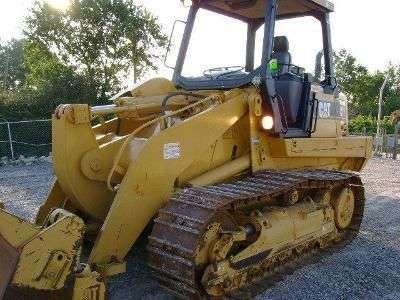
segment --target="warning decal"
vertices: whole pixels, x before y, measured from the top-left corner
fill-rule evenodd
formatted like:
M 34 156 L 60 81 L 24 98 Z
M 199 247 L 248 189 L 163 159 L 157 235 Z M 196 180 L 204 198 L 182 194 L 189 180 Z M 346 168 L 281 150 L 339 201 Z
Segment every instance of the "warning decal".
M 167 143 L 169 144 L 164 144 L 164 152 L 163 150 L 165 160 L 170 160 L 179 159 L 181 155 L 181 148 L 180 143 Z

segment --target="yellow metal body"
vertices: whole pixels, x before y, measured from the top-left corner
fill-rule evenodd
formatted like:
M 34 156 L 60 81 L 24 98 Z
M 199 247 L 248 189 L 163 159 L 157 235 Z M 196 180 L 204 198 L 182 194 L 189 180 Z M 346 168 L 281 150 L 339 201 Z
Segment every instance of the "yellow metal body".
M 162 115 L 161 104 L 166 95 L 177 90 L 167 79 L 154 79 L 131 91 L 114 98 L 114 105 L 94 108 L 84 105 L 66 105 L 58 108 L 53 117 L 53 145 L 54 167 L 57 178 L 47 200 L 40 209 L 35 225 L 28 224 L 0 209 L 0 234 L 12 248 L 22 248 L 16 271 L 11 271 L 9 284 L 43 290 L 60 290 L 68 278 L 74 278 L 74 299 L 96 299 L 104 290 L 99 273 L 105 277 L 125 271 L 124 258 L 143 230 L 172 195 L 184 187 L 208 185 L 230 179 L 244 172 L 272 169 L 280 170 L 302 168 L 360 171 L 372 152 L 372 142 L 369 138 L 347 136 L 347 120 L 343 118 L 322 118 L 318 120 L 315 133 L 309 138 L 283 139 L 275 137 L 261 128 L 261 91 L 254 87 L 233 90 L 225 92 L 204 91 L 205 99 L 201 100 L 188 96 L 179 96 L 172 98 L 167 107 L 167 115 Z M 86 235 L 95 236 L 95 241 L 85 271 L 78 271 L 79 254 L 78 250 L 86 224 Z M 316 97 L 325 101 L 338 102 L 345 108 L 347 99 L 326 94 L 320 89 L 313 87 Z M 49 218 L 56 208 L 69 212 L 60 219 L 56 219 L 49 227 Z M 115 115 L 109 122 L 102 119 L 105 115 Z M 321 213 L 314 215 L 321 226 Z M 287 218 L 296 213 L 297 208 L 287 213 Z M 32 250 L 39 259 L 28 255 Z

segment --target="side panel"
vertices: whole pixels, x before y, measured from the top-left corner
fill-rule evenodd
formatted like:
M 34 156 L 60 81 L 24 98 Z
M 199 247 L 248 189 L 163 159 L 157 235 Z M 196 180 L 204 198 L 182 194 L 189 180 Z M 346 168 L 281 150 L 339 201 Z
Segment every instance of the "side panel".
M 205 153 L 195 159 L 194 163 L 189 166 L 179 177 L 179 186 L 200 175 L 224 165 L 228 162 L 248 154 L 250 152 L 249 135 L 249 126 L 248 115 L 243 117 L 233 126 L 220 137 Z
M 347 101 L 343 95 L 337 96 L 333 95 L 324 93 L 322 87 L 314 84 L 312 86 L 312 92 L 315 93 L 315 97 L 318 102 L 318 108 L 316 112 L 317 122 L 314 126 L 315 126 L 315 131 L 312 135 L 312 137 L 326 138 L 329 137 L 338 137 L 342 136 L 345 131 L 345 127 L 347 122 L 347 110 L 346 103 Z M 315 123 L 315 120 L 312 121 Z
M 261 117 L 256 114 L 256 105 L 254 101 L 250 105 L 250 116 L 251 153 L 252 167 L 253 171 L 258 171 L 266 169 L 294 169 L 299 168 L 328 169 L 358 171 L 362 169 L 366 162 L 372 155 L 372 142 L 371 138 L 365 137 L 351 137 L 343 136 L 342 125 L 346 123 L 344 118 L 319 118 L 318 123 L 319 129 L 312 138 L 283 139 L 273 137 L 269 132 L 262 129 L 260 125 L 260 121 Z M 338 99 L 334 100 L 330 99 L 339 103 Z

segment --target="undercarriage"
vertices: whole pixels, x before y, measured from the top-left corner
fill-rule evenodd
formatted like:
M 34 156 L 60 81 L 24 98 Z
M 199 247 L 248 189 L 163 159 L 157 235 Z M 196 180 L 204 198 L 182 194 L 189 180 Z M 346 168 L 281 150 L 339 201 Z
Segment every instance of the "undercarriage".
M 237 181 L 206 187 L 189 188 L 172 198 L 165 208 L 161 210 L 149 239 L 150 265 L 163 286 L 173 293 L 183 298 L 203 298 L 207 295 L 218 297 L 225 295 L 234 295 L 249 286 L 263 279 L 275 276 L 311 252 L 319 251 L 334 245 L 351 242 L 358 232 L 362 220 L 364 207 L 364 192 L 360 178 L 353 174 L 333 171 L 312 170 L 287 172 L 263 171 Z

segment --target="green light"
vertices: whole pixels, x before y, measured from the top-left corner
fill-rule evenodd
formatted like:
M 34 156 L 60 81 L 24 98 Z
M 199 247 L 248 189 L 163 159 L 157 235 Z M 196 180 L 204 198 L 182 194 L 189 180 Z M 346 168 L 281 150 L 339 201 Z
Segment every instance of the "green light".
M 269 62 L 268 67 L 269 65 L 269 69 L 271 73 L 277 73 L 279 70 L 279 64 L 277 59 L 271 59 Z

